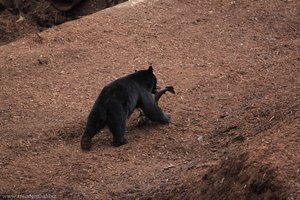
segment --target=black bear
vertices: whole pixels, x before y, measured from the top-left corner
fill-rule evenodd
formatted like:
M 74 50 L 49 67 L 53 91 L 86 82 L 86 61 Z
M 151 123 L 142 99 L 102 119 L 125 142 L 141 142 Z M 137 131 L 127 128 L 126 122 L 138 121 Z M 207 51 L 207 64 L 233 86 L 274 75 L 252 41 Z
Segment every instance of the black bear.
M 124 136 L 127 120 L 136 108 L 140 108 L 151 121 L 163 123 L 165 124 L 170 122 L 169 118 L 158 106 L 153 96 L 156 91 L 156 86 L 157 80 L 155 74 L 154 76 L 152 65 L 146 70 L 140 70 L 126 76 L 118 79 L 105 86 L 96 100 L 88 117 L 87 124 L 83 135 L 81 139 L 81 148 L 88 151 L 91 147 L 91 141 L 94 135 L 96 134 L 107 125 L 113 136 L 113 144 L 115 147 L 128 143 Z

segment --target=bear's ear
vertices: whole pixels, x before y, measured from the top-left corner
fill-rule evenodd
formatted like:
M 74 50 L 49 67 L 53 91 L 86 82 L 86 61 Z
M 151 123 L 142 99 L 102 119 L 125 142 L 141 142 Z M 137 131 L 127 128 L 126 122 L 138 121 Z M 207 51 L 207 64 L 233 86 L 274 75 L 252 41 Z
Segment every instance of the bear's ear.
M 153 72 L 153 68 L 151 64 L 148 69 L 148 71 L 149 71 Z

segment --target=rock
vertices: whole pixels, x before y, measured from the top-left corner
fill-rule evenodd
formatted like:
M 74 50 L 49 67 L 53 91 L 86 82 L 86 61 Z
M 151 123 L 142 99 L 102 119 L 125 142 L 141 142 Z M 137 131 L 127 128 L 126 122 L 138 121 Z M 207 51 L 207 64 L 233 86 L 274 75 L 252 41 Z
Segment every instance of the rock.
M 199 135 L 197 139 L 199 143 L 202 143 L 204 139 L 203 136 L 200 135 L 200 137 Z

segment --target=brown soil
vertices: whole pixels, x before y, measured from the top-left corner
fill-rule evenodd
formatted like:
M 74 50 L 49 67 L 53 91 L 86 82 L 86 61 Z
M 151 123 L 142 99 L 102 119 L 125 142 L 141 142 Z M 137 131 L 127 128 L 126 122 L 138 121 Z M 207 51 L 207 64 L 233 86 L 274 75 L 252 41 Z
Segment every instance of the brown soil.
M 238 1 L 227 0 L 217 1 L 171 0 L 160 1 L 147 0 L 143 2 L 131 1 L 55 27 L 37 34 L 30 34 L 19 40 L 0 47 L 1 92 L 0 97 L 0 173 L 0 194 L 4 197 L 18 197 L 84 199 L 284 199 L 300 199 L 300 147 L 300 78 L 300 29 L 299 2 L 294 0 Z M 126 135 L 129 143 L 115 149 L 111 144 L 111 134 L 106 129 L 94 138 L 91 152 L 81 152 L 79 144 L 89 110 L 102 87 L 114 79 L 139 69 L 145 69 L 149 63 L 153 63 L 159 86 L 173 85 L 177 93 L 164 95 L 160 102 L 161 107 L 172 116 L 172 123 L 168 125 L 150 125 L 140 128 L 136 126 L 137 112 L 130 118 Z
M 10 42 L 25 36 L 30 33 L 39 32 L 71 20 L 77 19 L 81 17 L 115 5 L 119 3 L 125 2 L 127 0 L 85 0 L 77 5 L 72 9 L 68 11 L 64 12 L 55 8 L 49 1 L 41 0 L 0 0 L 0 45 L 6 44 Z M 19 18 L 22 16 L 22 19 Z

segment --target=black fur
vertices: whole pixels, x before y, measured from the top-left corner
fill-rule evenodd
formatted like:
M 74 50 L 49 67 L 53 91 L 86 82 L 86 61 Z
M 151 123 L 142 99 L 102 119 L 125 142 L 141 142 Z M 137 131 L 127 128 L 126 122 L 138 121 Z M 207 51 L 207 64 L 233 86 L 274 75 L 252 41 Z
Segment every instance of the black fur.
M 136 108 L 141 108 L 147 117 L 154 122 L 169 123 L 169 118 L 158 106 L 152 94 L 156 92 L 156 78 L 153 72 L 152 65 L 146 70 L 141 70 L 116 80 L 104 87 L 97 99 L 89 115 L 85 131 L 81 140 L 81 148 L 88 151 L 91 147 L 91 141 L 94 135 L 96 134 L 107 125 L 113 135 L 113 146 L 118 146 L 128 143 L 124 137 L 127 120 L 134 110 Z
M 162 95 L 166 93 L 167 91 L 173 94 L 175 94 L 175 90 L 174 90 L 173 86 L 168 86 L 163 89 L 157 90 L 153 92 L 153 95 L 156 102 L 158 105 L 158 102 Z M 139 115 L 137 124 L 138 126 L 142 126 L 146 124 L 150 121 L 147 117 L 143 111 L 144 110 L 139 109 L 140 114 Z

